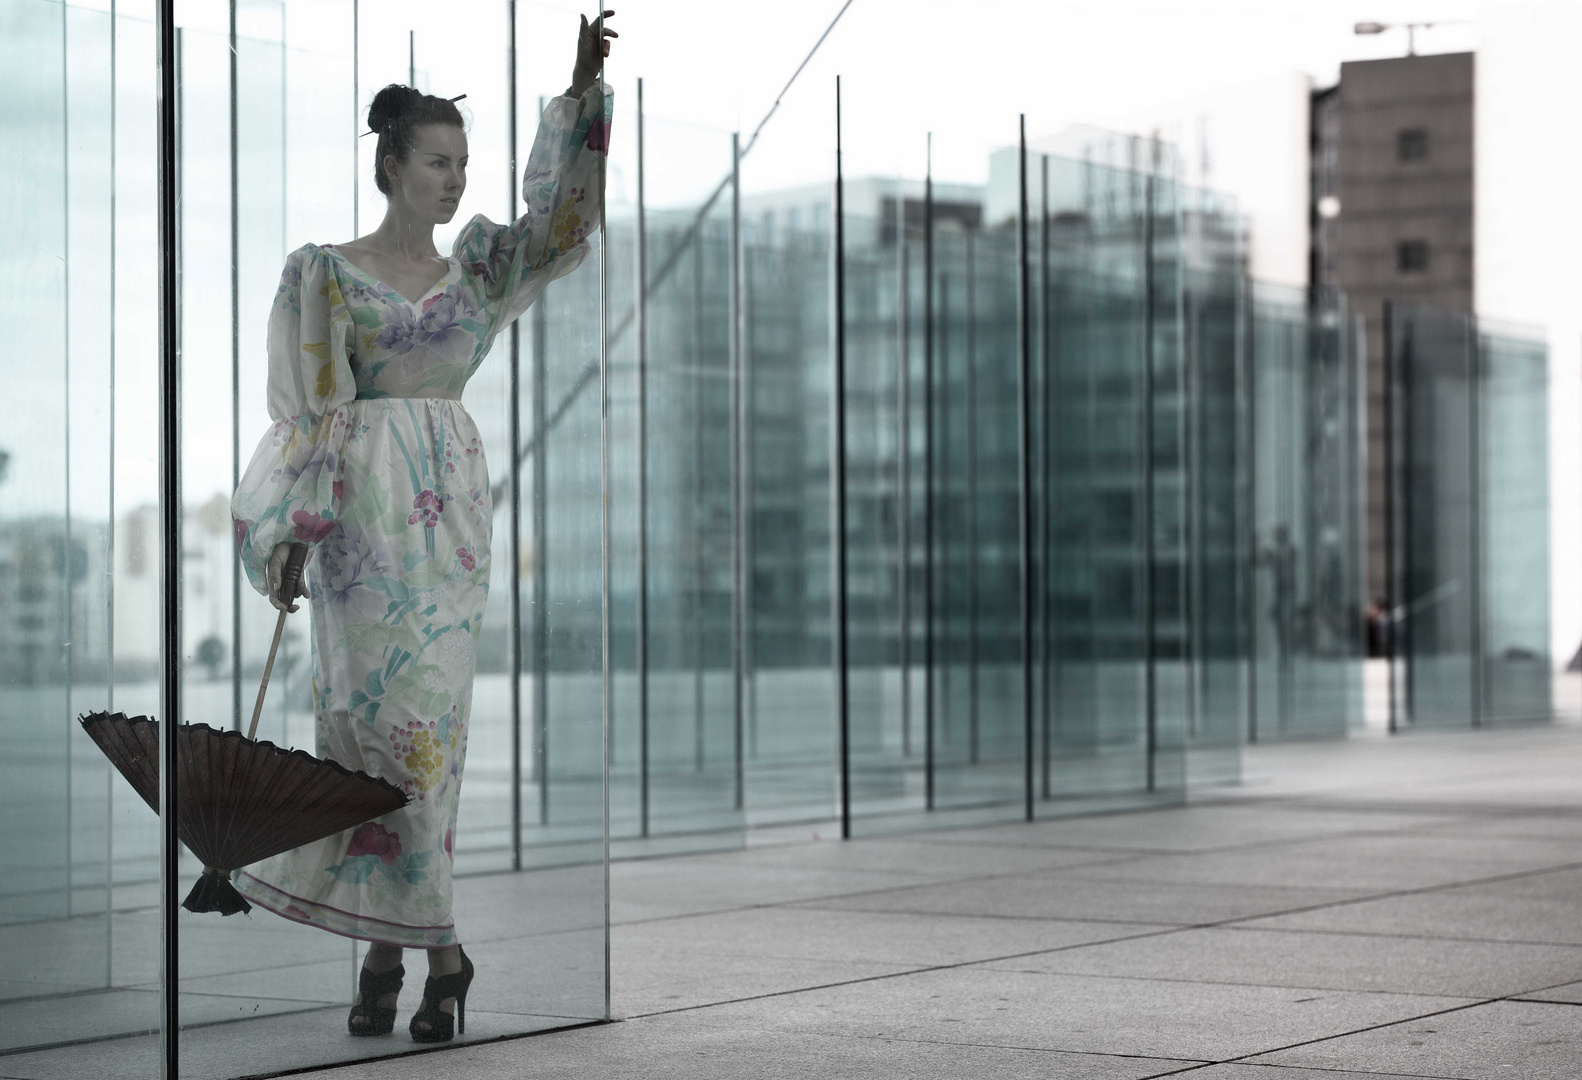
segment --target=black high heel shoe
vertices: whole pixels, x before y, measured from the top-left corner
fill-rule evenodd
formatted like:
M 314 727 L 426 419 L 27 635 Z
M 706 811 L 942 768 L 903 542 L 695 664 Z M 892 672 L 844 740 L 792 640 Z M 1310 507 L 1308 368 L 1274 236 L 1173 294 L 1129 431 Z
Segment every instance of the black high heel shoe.
M 396 1008 L 380 1008 L 377 1003 L 380 998 L 400 992 L 404 978 L 404 967 L 400 964 L 387 971 L 374 974 L 365 967 L 360 972 L 358 1001 L 353 1005 L 348 1017 L 348 1032 L 354 1036 L 369 1036 L 390 1034 L 393 1030 L 396 1013 Z
M 455 1032 L 465 1033 L 465 1003 L 467 992 L 474 975 L 474 965 L 458 945 L 462 971 L 437 977 L 431 976 L 426 979 L 421 1007 L 411 1018 L 409 1030 L 414 1041 L 426 1043 L 450 1042 Z M 442 1001 L 455 998 L 455 1015 L 443 1012 L 439 1007 Z M 420 1030 L 419 1024 L 426 1024 L 426 1029 Z

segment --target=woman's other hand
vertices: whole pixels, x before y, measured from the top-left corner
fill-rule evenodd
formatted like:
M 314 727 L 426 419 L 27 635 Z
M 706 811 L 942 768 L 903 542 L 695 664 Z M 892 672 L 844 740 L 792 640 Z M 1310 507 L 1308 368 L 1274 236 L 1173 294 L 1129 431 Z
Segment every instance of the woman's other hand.
M 268 562 L 267 571 L 268 597 L 272 606 L 278 610 L 296 612 L 300 607 L 292 601 L 297 597 L 309 597 L 305 573 L 299 575 L 296 589 L 292 597 L 280 597 L 283 572 L 293 547 L 293 542 L 287 541 L 276 545 Z
M 597 82 L 600 73 L 602 58 L 610 56 L 610 38 L 619 37 L 618 33 L 608 27 L 608 19 L 616 13 L 608 9 L 603 11 L 602 35 L 600 23 L 591 24 L 586 16 L 582 16 L 577 49 L 577 56 L 572 81 L 566 95 L 576 99 Z

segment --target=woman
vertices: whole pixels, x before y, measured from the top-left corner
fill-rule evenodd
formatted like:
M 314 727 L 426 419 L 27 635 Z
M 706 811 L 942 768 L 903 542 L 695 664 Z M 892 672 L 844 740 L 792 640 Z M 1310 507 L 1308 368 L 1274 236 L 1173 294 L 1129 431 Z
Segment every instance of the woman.
M 505 227 L 477 215 L 462 230 L 448 259 L 434 248 L 433 228 L 452 219 L 466 186 L 467 139 L 454 103 L 394 84 L 379 92 L 369 110 L 369 128 L 377 133 L 376 180 L 389 205 L 379 229 L 348 244 L 305 246 L 288 257 L 269 328 L 269 408 L 275 423 L 258 447 L 231 505 L 241 557 L 252 584 L 278 607 L 296 611 L 295 596 L 280 596 L 281 572 L 293 542 L 314 546 L 300 594 L 311 602 L 317 753 L 401 785 L 412 798 L 404 810 L 259 863 L 241 874 L 237 887 L 254 902 L 287 918 L 371 943 L 347 1026 L 354 1036 L 392 1031 L 405 947 L 427 950 L 430 973 L 409 1030 L 417 1042 L 444 1042 L 465 1025 L 465 995 L 474 969 L 460 946 L 451 915 L 451 863 L 478 637 L 488 591 L 492 506 L 478 431 L 458 398 L 498 333 L 526 310 L 549 281 L 577 268 L 600 216 L 600 185 L 613 103 L 597 77 L 615 31 L 593 27 L 583 18 L 571 87 L 547 106 L 523 178 L 526 213 Z

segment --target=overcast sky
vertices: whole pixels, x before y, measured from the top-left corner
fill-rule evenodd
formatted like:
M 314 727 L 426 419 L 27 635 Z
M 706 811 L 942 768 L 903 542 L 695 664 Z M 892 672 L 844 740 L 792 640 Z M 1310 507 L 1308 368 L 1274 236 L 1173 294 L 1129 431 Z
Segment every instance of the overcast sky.
M 853 173 L 911 171 L 921 166 L 921 133 L 936 131 L 936 173 L 947 179 L 984 180 L 988 148 L 1014 141 L 1017 113 L 1026 112 L 1031 136 L 1076 123 L 1100 124 L 1200 91 L 1294 70 L 1333 82 L 1341 61 L 1404 54 L 1405 32 L 1358 38 L 1351 27 L 1361 20 L 1471 19 L 1472 3 L 1333 0 L 1245 0 L 1213 3 L 1185 0 L 1106 0 L 1102 3 L 1067 3 L 1056 0 L 855 0 L 798 83 L 793 102 L 766 132 L 762 152 L 777 164 L 757 163 L 749 171 L 786 176 L 795 166 L 778 146 L 817 147 L 828 124 L 832 76 L 842 75 L 848 126 L 861 129 L 863 138 L 846 138 L 846 164 Z M 645 77 L 648 112 L 731 128 L 753 127 L 845 0 L 720 4 L 688 0 L 650 0 L 619 7 L 612 22 L 622 33 L 616 71 Z M 1474 47 L 1475 25 L 1449 23 L 1420 35 L 1420 51 L 1452 51 Z M 802 170 L 828 170 L 814 154 Z

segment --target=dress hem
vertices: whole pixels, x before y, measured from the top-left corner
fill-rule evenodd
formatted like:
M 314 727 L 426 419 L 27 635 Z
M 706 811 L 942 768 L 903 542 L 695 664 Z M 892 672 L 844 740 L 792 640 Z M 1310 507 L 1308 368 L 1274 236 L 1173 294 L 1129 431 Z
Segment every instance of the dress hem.
M 454 931 L 454 924 L 418 927 L 352 914 L 287 892 L 245 871 L 239 871 L 238 888 L 248 899 L 281 918 L 348 938 L 401 948 L 432 950 L 450 948 L 458 944 Z M 413 936 L 403 941 L 380 935 L 380 928 L 370 927 L 370 923 L 379 923 L 386 933 L 398 930 L 409 931 Z M 319 913 L 317 918 L 304 908 Z

